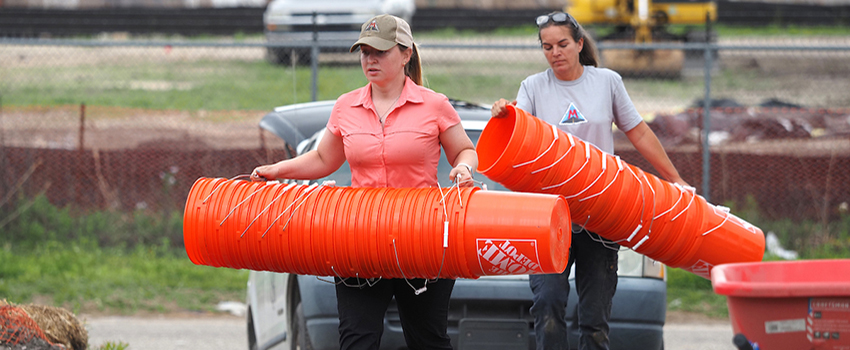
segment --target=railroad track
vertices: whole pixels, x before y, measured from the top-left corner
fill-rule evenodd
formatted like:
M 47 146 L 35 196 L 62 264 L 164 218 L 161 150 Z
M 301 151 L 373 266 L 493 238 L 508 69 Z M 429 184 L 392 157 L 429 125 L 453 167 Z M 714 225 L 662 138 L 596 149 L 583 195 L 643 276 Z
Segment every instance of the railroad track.
M 225 35 L 263 33 L 262 15 L 265 8 L 207 8 L 185 9 L 163 8 L 112 8 L 90 9 L 47 9 L 0 7 L 0 37 L 63 37 L 98 34 L 105 32 L 125 32 L 133 34 Z M 850 14 L 850 1 L 839 1 L 839 5 L 823 6 L 804 4 L 762 2 L 743 2 L 723 0 L 717 2 L 719 23 L 755 26 L 773 24 L 815 25 L 846 24 Z M 469 9 L 417 9 L 411 24 L 418 32 L 447 27 L 452 27 L 462 30 L 490 30 L 500 27 L 511 27 L 530 23 L 532 18 L 551 9 L 493 10 Z

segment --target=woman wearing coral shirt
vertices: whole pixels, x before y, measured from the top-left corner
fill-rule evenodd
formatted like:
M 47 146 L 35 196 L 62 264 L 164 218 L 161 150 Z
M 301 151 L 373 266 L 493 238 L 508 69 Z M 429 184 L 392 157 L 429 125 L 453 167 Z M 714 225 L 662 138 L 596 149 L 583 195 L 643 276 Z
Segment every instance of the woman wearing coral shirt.
M 450 164 L 454 166 L 447 178 L 464 186 L 472 185 L 472 170 L 477 167 L 477 156 L 472 143 L 460 123 L 460 118 L 445 96 L 422 86 L 422 73 L 419 55 L 407 22 L 395 16 L 379 15 L 363 24 L 359 40 L 351 47 L 351 51 L 360 50 L 361 66 L 369 83 L 365 86 L 342 95 L 337 100 L 327 125 L 327 130 L 317 149 L 295 158 L 256 168 L 252 174 L 253 180 L 282 178 L 297 179 L 314 179 L 324 177 L 336 170 L 347 160 L 351 166 L 353 187 L 387 187 L 402 188 L 438 186 L 437 167 L 442 147 Z M 425 279 L 381 279 L 374 283 L 352 287 L 340 282 L 336 287 L 340 326 L 340 349 L 378 349 L 382 335 L 384 315 L 392 298 L 396 298 L 406 343 L 410 349 L 451 349 L 450 339 L 446 333 L 448 308 L 454 280 L 448 279 L 427 282 L 427 292 L 417 294 L 412 286 L 420 287 L 426 283 Z

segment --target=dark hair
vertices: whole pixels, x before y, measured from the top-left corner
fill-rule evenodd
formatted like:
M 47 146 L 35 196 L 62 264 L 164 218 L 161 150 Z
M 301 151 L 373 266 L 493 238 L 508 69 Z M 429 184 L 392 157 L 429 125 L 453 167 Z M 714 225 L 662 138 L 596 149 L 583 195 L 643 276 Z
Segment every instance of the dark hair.
M 579 54 L 579 60 L 580 64 L 598 67 L 598 54 L 595 41 L 587 33 L 581 25 L 576 20 L 569 21 L 557 22 L 550 20 L 545 23 L 538 26 L 538 40 L 542 43 L 542 39 L 540 36 L 540 31 L 545 28 L 554 25 L 567 27 L 570 30 L 572 38 L 575 42 L 584 39 L 583 47 Z M 550 16 L 558 12 L 552 12 L 547 15 Z
M 419 54 L 418 49 L 415 43 L 412 43 L 412 49 L 413 51 L 410 59 L 404 68 L 404 74 L 408 77 L 416 84 L 422 86 L 423 84 L 423 75 L 421 61 Z M 398 47 L 403 51 L 409 48 L 405 46 L 398 43 Z

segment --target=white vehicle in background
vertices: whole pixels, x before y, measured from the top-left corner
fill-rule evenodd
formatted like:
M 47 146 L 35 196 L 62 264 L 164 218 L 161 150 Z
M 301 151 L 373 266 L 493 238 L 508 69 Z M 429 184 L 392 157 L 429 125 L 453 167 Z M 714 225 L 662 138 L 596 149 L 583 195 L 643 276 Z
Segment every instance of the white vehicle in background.
M 272 0 L 268 5 L 263 17 L 266 38 L 268 43 L 274 45 L 267 48 L 267 57 L 270 62 L 278 64 L 306 64 L 310 62 L 310 50 L 314 43 L 320 45 L 323 52 L 347 52 L 349 48 L 358 38 L 361 25 L 370 18 L 380 14 L 393 14 L 410 22 L 415 11 L 415 0 Z

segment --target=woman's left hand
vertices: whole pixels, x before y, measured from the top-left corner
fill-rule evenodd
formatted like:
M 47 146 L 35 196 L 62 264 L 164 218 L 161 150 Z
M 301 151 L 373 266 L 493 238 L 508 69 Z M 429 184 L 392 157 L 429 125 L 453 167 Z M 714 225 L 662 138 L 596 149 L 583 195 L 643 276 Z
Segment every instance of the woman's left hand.
M 459 164 L 451 170 L 449 175 L 452 182 L 457 182 L 459 185 L 459 187 L 470 187 L 474 185 L 474 183 L 470 169 L 464 164 Z

